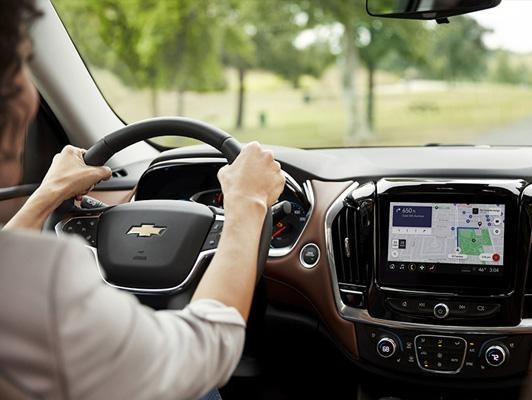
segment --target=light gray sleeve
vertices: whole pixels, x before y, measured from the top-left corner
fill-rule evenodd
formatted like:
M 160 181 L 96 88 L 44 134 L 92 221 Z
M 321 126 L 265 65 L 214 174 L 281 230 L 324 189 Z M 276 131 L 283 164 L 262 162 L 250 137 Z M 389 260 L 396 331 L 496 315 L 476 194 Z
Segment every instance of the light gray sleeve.
M 240 358 L 244 343 L 245 323 L 238 311 L 213 300 L 203 300 L 192 303 L 182 311 L 154 311 L 139 304 L 135 297 L 111 288 L 102 283 L 88 250 L 77 244 L 65 245 L 56 272 L 55 286 L 53 290 L 57 349 L 60 354 L 60 371 L 69 397 L 79 399 L 196 399 L 210 390 L 224 384 L 230 377 Z

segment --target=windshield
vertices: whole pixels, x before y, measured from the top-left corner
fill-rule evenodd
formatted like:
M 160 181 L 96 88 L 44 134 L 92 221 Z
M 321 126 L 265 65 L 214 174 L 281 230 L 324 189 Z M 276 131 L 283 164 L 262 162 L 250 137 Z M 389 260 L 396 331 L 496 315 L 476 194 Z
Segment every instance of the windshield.
M 451 19 L 451 24 L 376 18 L 367 15 L 364 0 L 330 0 L 324 1 L 292 0 L 55 0 L 54 5 L 103 94 L 116 113 L 128 123 L 150 117 L 176 115 L 196 118 L 220 127 L 242 141 L 258 140 L 263 143 L 309 148 L 315 147 L 450 144 L 490 144 L 523 145 L 532 144 L 532 28 L 529 19 L 532 14 L 532 2 L 504 0 L 499 7 Z M 159 143 L 168 146 L 182 145 L 176 138 L 159 138 Z

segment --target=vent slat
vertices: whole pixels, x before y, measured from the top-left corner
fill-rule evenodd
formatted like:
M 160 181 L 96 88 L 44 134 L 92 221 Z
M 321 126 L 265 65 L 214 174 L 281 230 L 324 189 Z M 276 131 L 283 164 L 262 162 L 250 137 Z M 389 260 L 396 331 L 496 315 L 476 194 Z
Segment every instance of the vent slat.
M 344 258 L 344 254 L 341 250 L 335 251 L 335 260 L 337 267 L 338 279 L 346 280 L 346 270 L 347 266 Z M 339 223 L 336 223 L 336 232 L 335 243 L 342 240 L 343 236 L 344 238 L 343 224 Z
M 347 209 L 344 215 L 344 219 L 343 224 L 345 232 L 342 241 L 344 245 L 344 254 L 346 259 L 346 263 L 345 276 L 347 281 L 351 282 L 354 278 L 354 272 L 351 267 L 354 256 L 352 249 L 352 242 L 350 229 L 351 227 L 350 214 L 350 209 Z
M 531 295 L 532 295 L 532 257 L 530 257 L 528 264 L 528 269 L 526 278 L 525 289 L 525 293 Z M 529 252 L 532 251 L 532 247 L 530 250 L 529 248 Z
M 338 214 L 335 219 L 332 226 L 333 240 L 333 246 L 337 278 L 340 284 L 348 285 L 367 286 L 367 262 L 361 259 L 368 253 L 368 249 L 363 249 L 361 245 L 367 245 L 367 243 L 359 243 L 360 239 L 360 233 L 365 231 L 359 225 L 361 220 L 356 209 L 349 207 L 344 207 Z

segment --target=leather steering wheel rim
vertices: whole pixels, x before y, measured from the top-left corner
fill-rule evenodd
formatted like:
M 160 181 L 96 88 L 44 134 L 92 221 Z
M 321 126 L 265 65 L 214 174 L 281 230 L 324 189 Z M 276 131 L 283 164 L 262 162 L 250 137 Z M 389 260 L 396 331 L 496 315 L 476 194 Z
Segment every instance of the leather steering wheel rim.
M 229 164 L 233 162 L 240 152 L 242 147 L 240 143 L 229 134 L 223 130 L 200 121 L 188 118 L 178 117 L 163 117 L 147 119 L 128 125 L 106 136 L 89 148 L 84 157 L 86 164 L 93 166 L 103 166 L 114 154 L 127 147 L 138 142 L 143 141 L 160 136 L 169 136 L 186 137 L 198 140 L 212 146 L 221 152 L 229 162 Z

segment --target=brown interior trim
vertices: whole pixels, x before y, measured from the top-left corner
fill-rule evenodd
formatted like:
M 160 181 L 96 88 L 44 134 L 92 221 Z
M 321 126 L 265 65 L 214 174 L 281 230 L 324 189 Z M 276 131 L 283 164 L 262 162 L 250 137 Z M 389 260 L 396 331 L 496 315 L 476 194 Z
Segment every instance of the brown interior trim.
M 268 260 L 265 271 L 267 294 L 270 300 L 286 304 L 301 306 L 313 311 L 327 327 L 332 335 L 337 338 L 352 357 L 358 358 L 358 351 L 354 324 L 342 318 L 337 311 L 333 293 L 330 271 L 325 243 L 325 216 L 328 209 L 335 199 L 353 182 L 349 181 L 339 182 L 328 182 L 313 180 L 312 185 L 315 200 L 314 209 L 307 226 L 299 241 L 290 254 L 281 258 Z M 314 243 L 319 247 L 321 256 L 317 265 L 311 269 L 304 268 L 299 262 L 299 253 L 305 244 Z

